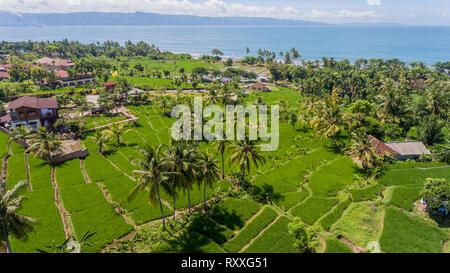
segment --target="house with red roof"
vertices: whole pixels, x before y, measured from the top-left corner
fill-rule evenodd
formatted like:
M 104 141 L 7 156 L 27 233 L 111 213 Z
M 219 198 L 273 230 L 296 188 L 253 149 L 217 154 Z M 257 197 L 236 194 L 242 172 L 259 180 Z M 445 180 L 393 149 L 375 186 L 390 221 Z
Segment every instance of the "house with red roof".
M 0 118 L 0 122 L 4 127 L 11 128 L 15 128 L 23 126 L 30 128 L 38 128 L 44 126 L 48 128 L 54 124 L 58 117 L 58 106 L 56 98 L 40 98 L 29 96 L 24 96 L 9 103 L 6 115 Z
M 35 64 L 41 66 L 45 68 L 49 71 L 54 71 L 56 78 L 56 83 L 62 87 L 67 87 L 87 84 L 95 82 L 91 72 L 83 74 L 71 75 L 68 71 L 68 69 L 74 68 L 74 64 L 71 60 L 56 58 L 45 57 L 35 61 Z M 45 85 L 49 83 L 45 79 L 41 79 L 43 80 L 34 84 L 43 84 Z
M 426 147 L 422 142 L 414 141 L 389 142 L 382 142 L 379 140 L 372 136 L 368 136 L 368 140 L 377 155 L 381 156 L 384 155 L 388 155 L 400 160 L 416 159 L 423 155 L 431 155 L 430 151 Z
M 261 83 L 257 83 L 250 85 L 250 89 L 257 91 L 267 92 L 271 92 L 271 91 L 268 84 L 260 82 Z
M 11 66 L 11 64 L 0 64 L 0 80 L 7 79 L 9 79 L 10 75 L 9 76 L 8 70 Z
M 64 59 L 56 58 L 45 57 L 35 61 L 36 66 L 37 65 L 41 65 L 49 69 L 54 70 L 66 70 L 69 68 L 75 67 L 74 66 L 73 61 Z

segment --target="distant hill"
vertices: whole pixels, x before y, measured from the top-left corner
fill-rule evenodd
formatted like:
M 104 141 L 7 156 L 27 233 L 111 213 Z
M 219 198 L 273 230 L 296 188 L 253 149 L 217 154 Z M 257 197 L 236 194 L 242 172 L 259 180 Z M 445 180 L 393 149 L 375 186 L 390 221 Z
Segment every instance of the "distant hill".
M 235 17 L 204 17 L 184 15 L 167 15 L 151 13 L 144 13 L 140 12 L 132 13 L 113 13 L 91 12 L 79 12 L 77 13 L 62 13 L 34 14 L 28 13 L 19 15 L 8 13 L 0 13 L 0 26 L 140 26 L 173 25 L 324 25 L 323 23 L 297 20 L 285 20 L 269 18 Z

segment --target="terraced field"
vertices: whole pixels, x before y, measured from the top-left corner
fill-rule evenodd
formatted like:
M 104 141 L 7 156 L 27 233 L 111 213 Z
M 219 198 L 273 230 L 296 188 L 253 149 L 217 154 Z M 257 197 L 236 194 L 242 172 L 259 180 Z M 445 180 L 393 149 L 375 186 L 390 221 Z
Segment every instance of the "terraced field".
M 450 232 L 448 226 L 438 224 L 424 213 L 420 213 L 414 204 L 419 198 L 418 194 L 426 178 L 431 177 L 445 178 L 450 181 L 450 169 L 440 164 L 418 163 L 399 163 L 392 166 L 378 179 L 365 186 L 358 186 L 358 178 L 361 174 L 350 159 L 336 152 L 332 147 L 331 141 L 314 137 L 312 131 L 281 122 L 280 127 L 280 146 L 277 151 L 262 153 L 268 162 L 258 169 L 252 168 L 248 178 L 257 190 L 244 198 L 235 198 L 226 195 L 221 203 L 213 204 L 214 217 L 197 216 L 191 220 L 189 228 L 178 234 L 177 240 L 166 239 L 151 247 L 128 238 L 122 242 L 135 245 L 133 251 L 158 252 L 264 252 L 296 253 L 293 236 L 288 233 L 287 225 L 297 216 L 306 224 L 320 226 L 322 248 L 318 251 L 331 252 L 367 251 L 367 243 L 378 242 L 383 252 L 441 252 Z M 137 148 L 145 142 L 154 145 L 162 143 L 169 144 L 169 128 L 174 120 L 163 115 L 157 106 L 148 105 L 127 107 L 139 119 L 122 138 L 122 144 L 110 143 L 107 151 L 102 155 L 96 152 L 97 148 L 89 133 L 83 137 L 84 145 L 89 149 L 90 155 L 82 161 L 76 159 L 57 166 L 52 166 L 32 155 L 25 156 L 23 148 L 14 142 L 8 143 L 8 137 L 0 136 L 0 153 L 3 158 L 7 155 L 6 183 L 10 187 L 21 181 L 27 181 L 27 170 L 31 187 L 22 193 L 27 198 L 21 212 L 38 220 L 35 231 L 26 242 L 12 238 L 12 247 L 14 252 L 33 252 L 38 248 L 42 249 L 54 242 L 62 242 L 68 235 L 78 238 L 88 231 L 97 233 L 92 239 L 93 247 L 85 247 L 84 252 L 99 252 L 112 243 L 133 231 L 139 236 L 140 232 L 148 232 L 147 228 L 160 225 L 160 209 L 149 204 L 146 192 L 142 192 L 131 202 L 127 202 L 127 196 L 136 184 L 133 172 L 136 168 L 131 162 L 137 155 Z M 162 194 L 165 217 L 172 215 L 174 206 L 177 214 L 184 212 L 188 206 L 187 194 L 181 189 L 175 203 L 167 194 Z M 291 89 L 282 88 L 271 93 L 263 94 L 267 102 L 273 103 L 283 98 L 295 105 L 298 97 Z M 231 188 L 229 181 L 222 181 L 207 190 L 207 198 Z M 194 207 L 203 201 L 203 189 L 195 187 L 191 189 L 191 203 Z M 226 166 L 226 173 L 228 177 L 238 170 L 238 166 Z M 214 147 L 202 142 L 199 149 L 214 152 Z M 298 141 L 298 136 L 302 145 L 307 153 L 299 153 L 295 147 Z M 100 118 L 89 121 L 92 125 L 106 122 Z M 254 100 L 255 96 L 251 95 L 248 100 Z

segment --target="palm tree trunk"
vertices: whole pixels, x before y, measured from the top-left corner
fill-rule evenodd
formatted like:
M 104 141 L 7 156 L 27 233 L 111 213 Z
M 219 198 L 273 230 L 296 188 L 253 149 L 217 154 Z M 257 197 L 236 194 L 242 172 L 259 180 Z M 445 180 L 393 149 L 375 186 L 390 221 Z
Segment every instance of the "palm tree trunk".
M 223 150 L 221 154 L 222 164 L 222 179 L 223 181 L 225 177 L 224 176 L 224 154 Z
M 10 245 L 9 235 L 7 239 L 6 238 L 6 243 L 7 253 L 13 253 Z
M 191 213 L 191 209 L 190 198 L 190 188 L 188 184 L 187 188 L 188 196 L 188 207 L 189 213 Z
M 204 181 L 204 209 L 206 212 L 206 181 Z
M 175 221 L 176 215 L 176 198 L 174 195 L 173 200 L 173 218 Z
M 161 200 L 158 189 L 155 182 L 155 190 L 157 194 L 158 199 L 161 212 L 162 218 L 163 228 L 166 229 L 165 224 L 165 218 L 163 209 Z

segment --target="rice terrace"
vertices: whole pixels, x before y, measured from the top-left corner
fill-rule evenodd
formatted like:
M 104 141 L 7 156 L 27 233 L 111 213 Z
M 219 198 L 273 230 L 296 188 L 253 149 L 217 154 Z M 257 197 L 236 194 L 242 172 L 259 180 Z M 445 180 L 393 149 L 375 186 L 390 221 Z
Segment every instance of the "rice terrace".
M 0 156 L 2 163 L 0 186 L 0 253 L 298 253 L 450 253 L 450 203 L 450 63 L 447 59 L 431 64 L 384 58 L 336 59 L 328 56 L 317 60 L 303 58 L 301 49 L 287 48 L 280 51 L 243 47 L 241 57 L 228 57 L 221 49 L 211 48 L 208 54 L 175 53 L 145 42 L 125 41 L 78 42 L 65 39 L 50 41 L 8 41 L 7 37 L 0 38 L 0 73 Z M 39 15 L 29 15 L 16 19 L 25 24 L 38 20 Z

